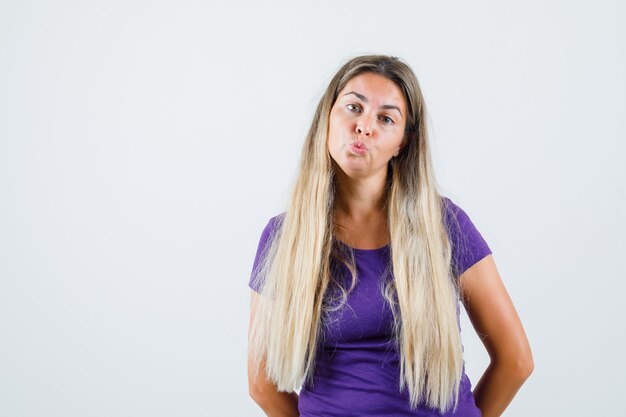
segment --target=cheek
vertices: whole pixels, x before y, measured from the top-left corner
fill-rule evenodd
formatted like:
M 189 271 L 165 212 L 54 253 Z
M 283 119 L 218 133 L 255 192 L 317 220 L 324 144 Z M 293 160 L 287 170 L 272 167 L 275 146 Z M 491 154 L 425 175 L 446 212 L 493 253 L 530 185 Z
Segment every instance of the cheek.
M 338 130 L 331 125 L 329 126 L 328 137 L 326 142 L 327 146 L 327 149 L 333 157 L 337 156 L 340 151 L 341 147 L 341 136 Z
M 334 153 L 338 147 L 338 142 L 337 138 L 333 135 L 332 131 L 329 131 L 329 135 L 327 141 L 327 149 L 328 149 L 330 153 Z
M 330 146 L 334 146 L 336 148 L 340 147 L 342 143 L 346 142 L 346 139 L 349 134 L 346 128 L 345 123 L 343 123 L 339 120 L 335 119 L 335 121 L 329 124 L 329 142 Z
M 348 117 L 339 110 L 334 110 L 330 113 L 329 122 L 330 126 L 332 126 L 337 130 L 347 127 L 350 123 Z
M 329 124 L 328 135 L 328 142 L 331 147 L 333 144 L 338 142 L 340 134 L 340 125 L 335 121 L 337 120 L 331 120 Z

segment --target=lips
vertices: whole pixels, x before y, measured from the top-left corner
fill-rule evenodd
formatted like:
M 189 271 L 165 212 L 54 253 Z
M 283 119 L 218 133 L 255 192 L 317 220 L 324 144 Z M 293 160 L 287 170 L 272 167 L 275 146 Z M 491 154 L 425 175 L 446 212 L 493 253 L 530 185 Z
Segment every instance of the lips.
M 364 143 L 365 142 L 359 141 L 354 141 L 351 146 L 355 148 L 361 149 L 365 151 L 368 150 Z
M 366 147 L 363 147 L 365 146 L 360 147 L 356 144 L 353 143 L 350 147 L 351 151 L 356 154 L 360 155 L 364 154 L 368 151 Z

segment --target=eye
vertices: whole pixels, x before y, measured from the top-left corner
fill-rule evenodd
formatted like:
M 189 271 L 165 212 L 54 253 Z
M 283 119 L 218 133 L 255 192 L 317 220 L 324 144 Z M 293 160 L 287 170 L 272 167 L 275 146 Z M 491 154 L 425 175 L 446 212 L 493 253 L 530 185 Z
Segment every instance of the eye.
M 348 109 L 348 110 L 352 112 L 356 110 L 352 110 L 351 108 L 360 109 L 359 106 L 358 106 L 354 104 L 351 103 L 346 106 Z
M 385 116 L 383 116 L 381 117 L 384 123 L 387 124 L 393 124 L 393 119 L 389 118 L 391 117 Z

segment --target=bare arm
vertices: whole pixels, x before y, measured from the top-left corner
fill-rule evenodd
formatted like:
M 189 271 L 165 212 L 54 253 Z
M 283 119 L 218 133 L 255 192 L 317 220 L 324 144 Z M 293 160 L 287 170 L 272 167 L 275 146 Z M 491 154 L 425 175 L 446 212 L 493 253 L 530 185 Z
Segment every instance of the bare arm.
M 253 400 L 260 406 L 267 416 L 272 417 L 299 417 L 298 404 L 298 394 L 294 392 L 290 393 L 277 391 L 276 386 L 268 380 L 265 371 L 265 360 L 260 365 L 260 369 L 258 377 L 254 379 L 254 373 L 252 365 L 252 361 L 248 358 L 248 373 L 249 393 Z M 259 294 L 251 289 L 250 316 L 249 322 L 251 326 Z
M 461 275 L 460 280 L 463 296 L 463 303 L 472 324 L 489 354 L 491 362 L 475 387 L 473 393 L 477 406 L 481 411 L 483 417 L 500 417 L 521 386 L 533 371 L 534 365 L 531 350 L 521 322 L 518 315 L 498 272 L 492 255 L 488 255 L 471 267 Z

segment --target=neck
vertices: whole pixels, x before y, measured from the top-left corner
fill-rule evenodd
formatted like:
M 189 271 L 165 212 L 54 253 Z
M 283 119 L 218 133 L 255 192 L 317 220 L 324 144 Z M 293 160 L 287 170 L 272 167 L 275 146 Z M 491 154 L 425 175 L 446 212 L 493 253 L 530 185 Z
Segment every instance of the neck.
M 366 221 L 374 217 L 380 217 L 384 211 L 385 201 L 385 191 L 384 187 L 385 183 L 386 175 L 361 178 L 352 178 L 347 175 L 342 170 L 336 177 L 337 183 L 337 188 L 335 210 L 338 215 L 344 218 L 359 222 Z

